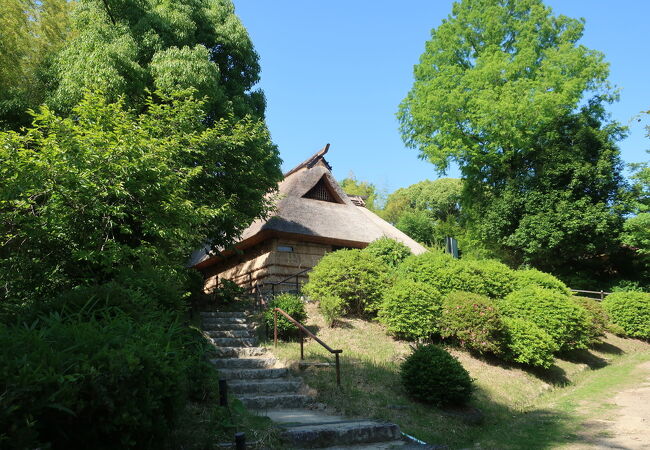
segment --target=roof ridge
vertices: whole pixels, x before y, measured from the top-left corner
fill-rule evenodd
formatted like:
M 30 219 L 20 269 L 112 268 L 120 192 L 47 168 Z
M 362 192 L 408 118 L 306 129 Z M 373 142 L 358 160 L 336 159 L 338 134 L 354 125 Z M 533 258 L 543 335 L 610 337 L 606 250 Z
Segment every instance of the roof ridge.
M 310 168 L 314 166 L 320 159 L 324 159 L 324 155 L 328 152 L 330 145 L 328 142 L 323 148 L 309 158 L 292 169 L 288 172 L 284 174 L 285 178 L 301 169 L 302 168 L 306 167 Z M 325 161 L 326 166 L 331 170 L 331 166 Z

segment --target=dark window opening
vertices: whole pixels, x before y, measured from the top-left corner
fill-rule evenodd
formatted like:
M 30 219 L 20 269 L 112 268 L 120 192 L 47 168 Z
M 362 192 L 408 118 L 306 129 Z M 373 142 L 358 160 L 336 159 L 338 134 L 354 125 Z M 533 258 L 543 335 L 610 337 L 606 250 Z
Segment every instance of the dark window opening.
M 325 180 L 325 177 L 323 177 L 303 196 L 307 198 L 328 202 L 339 203 L 337 196 L 332 192 L 332 189 Z

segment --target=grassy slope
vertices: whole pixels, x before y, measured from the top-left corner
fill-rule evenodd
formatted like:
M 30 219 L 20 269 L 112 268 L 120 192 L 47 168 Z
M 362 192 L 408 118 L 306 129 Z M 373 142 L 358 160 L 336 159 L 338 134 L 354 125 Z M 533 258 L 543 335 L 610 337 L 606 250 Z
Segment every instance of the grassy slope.
M 386 335 L 382 326 L 376 323 L 350 319 L 343 320 L 337 328 L 328 329 L 314 305 L 308 305 L 308 324 L 330 347 L 342 349 L 342 390 L 336 388 L 333 369 L 311 368 L 303 372 L 306 381 L 316 392 L 318 399 L 332 408 L 351 416 L 370 417 L 398 423 L 404 432 L 429 442 L 459 448 L 477 445 L 483 448 L 548 448 L 581 439 L 576 433 L 581 422 L 599 411 L 579 407 L 587 402 L 606 397 L 611 390 L 633 382 L 639 377 L 634 370 L 637 365 L 650 359 L 650 345 L 636 340 L 621 339 L 611 335 L 601 344 L 589 351 L 574 352 L 561 358 L 548 370 L 530 371 L 494 360 L 479 359 L 461 350 L 449 348 L 476 381 L 477 389 L 473 404 L 483 412 L 485 419 L 482 425 L 469 425 L 457 416 L 409 400 L 401 387 L 398 370 L 400 363 L 410 350 L 408 343 L 394 340 Z M 305 344 L 305 359 L 315 361 L 333 361 L 332 357 L 317 343 L 310 341 Z M 297 361 L 300 356 L 298 343 L 284 343 L 273 352 L 289 363 Z

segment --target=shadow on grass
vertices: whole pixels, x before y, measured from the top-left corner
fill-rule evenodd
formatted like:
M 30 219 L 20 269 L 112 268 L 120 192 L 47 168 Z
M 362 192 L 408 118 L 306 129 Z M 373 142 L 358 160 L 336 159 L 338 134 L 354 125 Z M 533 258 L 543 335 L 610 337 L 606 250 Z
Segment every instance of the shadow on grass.
M 591 345 L 592 349 L 599 352 L 607 354 L 618 355 L 626 353 L 620 348 L 607 342 L 602 341 Z
M 410 400 L 403 388 L 399 376 L 399 366 L 395 363 L 378 363 L 356 358 L 347 357 L 342 360 L 341 374 L 342 386 L 337 389 L 333 368 L 309 368 L 299 372 L 307 384 L 316 391 L 317 401 L 322 402 L 335 411 L 354 418 L 369 418 L 397 423 L 404 432 L 432 444 L 460 448 L 472 447 L 508 449 L 523 448 L 551 448 L 567 442 L 575 442 L 580 438 L 572 433 L 576 428 L 576 421 L 564 412 L 545 409 L 518 410 L 493 400 L 488 393 L 479 387 L 476 391 L 467 414 L 475 414 L 475 407 L 481 412 L 482 420 L 476 421 L 460 413 L 449 414 L 449 410 L 445 410 Z M 323 355 L 313 354 L 309 349 L 306 353 L 307 359 L 318 359 Z
M 574 363 L 581 364 L 586 364 L 591 370 L 603 368 L 609 364 L 607 360 L 600 357 L 596 355 L 590 351 L 585 349 L 565 351 L 557 355 L 557 357 L 563 360 Z

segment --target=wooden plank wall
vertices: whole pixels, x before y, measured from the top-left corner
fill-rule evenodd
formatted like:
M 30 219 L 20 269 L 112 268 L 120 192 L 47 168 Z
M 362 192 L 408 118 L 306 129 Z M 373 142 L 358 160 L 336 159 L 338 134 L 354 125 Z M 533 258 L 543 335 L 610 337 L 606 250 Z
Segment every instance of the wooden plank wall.
M 331 245 L 303 242 L 295 240 L 273 238 L 259 244 L 244 252 L 244 254 L 230 259 L 224 263 L 212 267 L 205 274 L 204 292 L 209 292 L 216 286 L 218 279 L 229 279 L 244 288 L 249 288 L 258 283 L 278 282 L 302 270 L 314 267 L 323 256 L 333 249 Z M 304 274 L 299 277 L 300 283 L 306 283 L 309 274 Z M 293 252 L 278 251 L 278 247 L 292 247 Z

